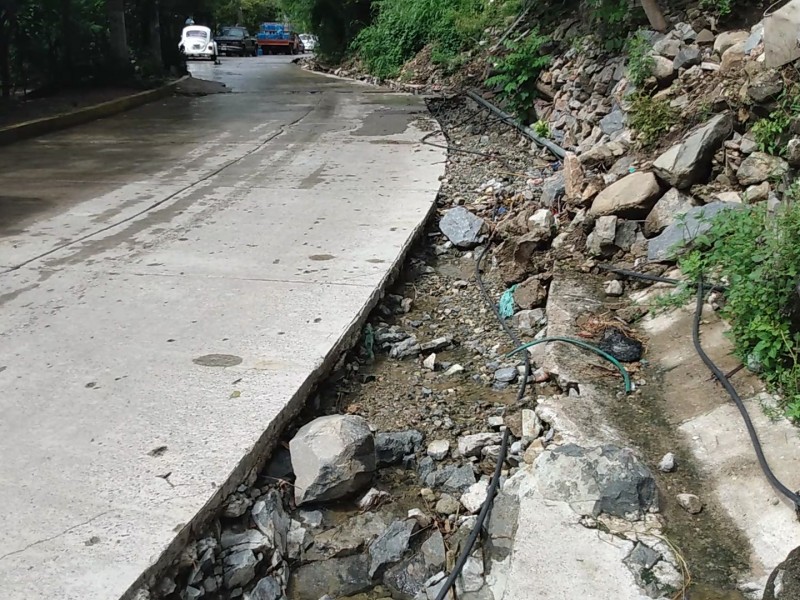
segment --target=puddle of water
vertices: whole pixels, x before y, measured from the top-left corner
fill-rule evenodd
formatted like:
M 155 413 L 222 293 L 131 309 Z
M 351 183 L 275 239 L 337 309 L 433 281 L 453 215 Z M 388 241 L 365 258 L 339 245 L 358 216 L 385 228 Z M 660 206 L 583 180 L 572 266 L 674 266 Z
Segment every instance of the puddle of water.
M 326 261 L 331 260 L 335 258 L 335 256 L 327 254 L 321 254 L 317 255 L 313 255 L 309 256 L 310 261 L 311 260 L 318 261 Z
M 243 359 L 239 356 L 224 354 L 209 354 L 195 358 L 192 362 L 200 366 L 215 367 L 230 367 L 238 365 L 242 363 Z

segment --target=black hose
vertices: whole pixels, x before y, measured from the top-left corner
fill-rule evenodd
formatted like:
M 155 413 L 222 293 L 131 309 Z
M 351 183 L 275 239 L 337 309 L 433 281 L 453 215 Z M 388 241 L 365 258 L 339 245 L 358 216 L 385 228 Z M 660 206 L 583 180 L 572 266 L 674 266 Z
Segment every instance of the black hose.
M 482 506 L 474 526 L 462 549 L 454 566 L 444 585 L 437 595 L 436 600 L 444 600 L 460 574 L 481 532 L 484 522 L 492 507 L 494 499 L 498 489 L 502 469 L 507 453 L 509 437 L 509 429 L 507 426 L 502 437 L 500 451 L 489 487 L 487 497 Z M 488 242 L 476 262 L 475 275 L 480 291 L 486 303 L 492 310 L 500 325 L 517 347 L 522 344 L 520 339 L 501 316 L 498 308 L 491 298 L 482 277 L 480 268 L 489 248 Z M 531 365 L 528 353 L 526 350 L 524 356 L 525 371 L 517 395 L 517 402 L 521 401 L 525 394 L 528 380 L 531 373 Z
M 683 282 L 679 280 L 656 276 L 620 268 L 607 264 L 598 264 L 597 267 L 603 270 L 626 276 L 648 281 L 672 284 L 673 285 L 678 285 Z
M 785 486 L 775 475 L 771 469 L 765 457 L 756 431 L 749 414 L 741 398 L 726 376 L 704 351 L 700 342 L 700 324 L 702 316 L 704 300 L 704 287 L 701 276 L 697 286 L 697 302 L 693 325 L 693 342 L 696 350 L 701 359 L 723 386 L 736 405 L 744 421 L 760 466 L 766 478 L 774 488 L 794 503 L 796 510 L 800 508 L 800 496 Z

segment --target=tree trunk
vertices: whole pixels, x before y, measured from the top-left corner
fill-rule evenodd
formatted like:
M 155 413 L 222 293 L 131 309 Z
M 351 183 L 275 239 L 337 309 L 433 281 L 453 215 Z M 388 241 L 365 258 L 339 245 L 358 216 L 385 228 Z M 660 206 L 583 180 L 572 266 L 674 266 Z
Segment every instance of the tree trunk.
M 162 68 L 164 65 L 162 56 L 161 33 L 160 26 L 159 5 L 158 0 L 152 0 L 149 28 L 149 48 L 151 56 L 154 62 Z
M 653 29 L 659 32 L 664 32 L 667 28 L 667 24 L 665 18 L 657 0 L 642 0 L 642 5 L 650 24 Z
M 72 50 L 74 34 L 72 26 L 72 0 L 61 0 L 61 37 L 60 42 L 62 54 L 62 61 L 60 78 L 67 84 L 74 82 L 73 61 L 73 54 Z
M 110 40 L 111 58 L 114 65 L 127 71 L 130 65 L 130 61 L 125 20 L 125 13 L 124 0 L 106 0 L 106 8 L 109 26 Z
M 11 95 L 12 87 L 10 57 L 10 24 L 6 23 L 0 22 L 0 84 L 2 88 L 2 98 L 9 98 Z

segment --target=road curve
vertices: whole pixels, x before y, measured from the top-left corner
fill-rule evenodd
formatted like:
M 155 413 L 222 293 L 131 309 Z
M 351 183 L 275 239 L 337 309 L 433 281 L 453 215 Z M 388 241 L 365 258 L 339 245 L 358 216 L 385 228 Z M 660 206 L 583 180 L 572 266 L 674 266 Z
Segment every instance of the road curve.
M 444 165 L 443 151 L 419 143 L 429 119 L 421 100 L 308 73 L 280 57 L 258 57 L 194 66 L 196 76 L 224 81 L 233 93 L 192 98 L 173 97 L 118 116 L 0 149 L 0 533 L 0 596 L 5 600 L 110 600 L 122 597 L 146 570 L 173 552 L 194 519 L 212 509 L 263 455 L 275 436 L 368 309 L 432 207 Z

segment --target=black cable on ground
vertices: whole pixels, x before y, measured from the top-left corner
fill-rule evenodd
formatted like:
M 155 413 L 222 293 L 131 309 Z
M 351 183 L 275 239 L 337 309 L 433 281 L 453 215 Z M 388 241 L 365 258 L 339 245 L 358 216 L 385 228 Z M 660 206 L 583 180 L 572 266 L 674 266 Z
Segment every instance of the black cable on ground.
M 701 278 L 697 285 L 697 300 L 692 332 L 694 346 L 701 359 L 723 386 L 736 405 L 744 421 L 760 466 L 766 478 L 774 488 L 794 503 L 796 510 L 800 510 L 800 495 L 786 487 L 775 475 L 771 469 L 764 455 L 760 441 L 749 414 L 741 398 L 727 377 L 703 350 L 700 340 L 700 324 L 702 316 L 704 300 L 704 286 Z
M 467 539 L 449 576 L 437 595 L 436 600 L 444 600 L 460 574 L 481 532 L 484 522 L 492 507 L 495 496 L 498 490 L 502 469 L 507 453 L 509 437 L 509 428 L 505 427 L 502 437 L 500 451 L 489 487 L 487 497 L 482 506 L 473 529 Z M 508 325 L 502 317 L 497 306 L 492 300 L 481 274 L 481 265 L 489 249 L 491 237 L 476 261 L 475 275 L 480 291 L 486 303 L 492 310 L 505 333 L 509 336 L 517 347 L 523 343 L 513 330 Z M 528 380 L 531 374 L 531 364 L 527 350 L 524 354 L 525 371 L 517 395 L 518 403 L 525 396 Z
M 678 285 L 683 282 L 679 280 L 641 273 L 636 271 L 619 268 L 608 264 L 598 264 L 597 267 L 603 270 L 626 276 L 654 282 L 666 283 L 674 285 Z

